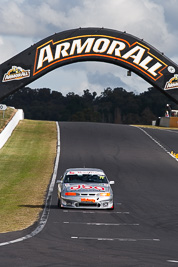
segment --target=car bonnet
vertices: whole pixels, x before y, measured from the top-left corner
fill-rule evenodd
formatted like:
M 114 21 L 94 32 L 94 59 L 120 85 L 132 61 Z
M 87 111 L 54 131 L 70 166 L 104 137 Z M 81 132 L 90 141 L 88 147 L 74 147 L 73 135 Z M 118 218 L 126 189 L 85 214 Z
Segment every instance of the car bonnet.
M 67 192 L 71 192 L 86 193 L 91 193 L 108 192 L 110 189 L 110 185 L 108 184 L 102 183 L 68 183 L 64 184 L 63 190 Z

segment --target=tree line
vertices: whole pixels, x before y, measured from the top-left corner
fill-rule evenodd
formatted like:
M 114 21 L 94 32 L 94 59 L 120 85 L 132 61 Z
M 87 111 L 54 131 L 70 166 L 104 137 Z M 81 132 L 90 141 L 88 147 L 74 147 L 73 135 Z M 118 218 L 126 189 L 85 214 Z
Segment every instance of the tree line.
M 172 107 L 176 109 L 174 102 L 170 101 L 163 93 L 152 87 L 140 94 L 136 94 L 133 92 L 127 92 L 124 88 L 119 87 L 112 89 L 108 86 L 98 97 L 96 92 L 91 93 L 88 89 L 84 90 L 81 96 L 72 92 L 69 93 L 64 97 L 61 92 L 53 91 L 48 88 L 37 89 L 33 89 L 26 87 L 19 90 L 5 99 L 3 103 L 9 106 L 13 106 L 18 109 L 23 109 L 25 114 L 25 119 L 58 121 L 76 121 L 99 122 L 107 123 L 130 124 L 151 124 L 152 120 L 155 120 L 159 117 L 164 116 L 166 104 L 169 103 Z

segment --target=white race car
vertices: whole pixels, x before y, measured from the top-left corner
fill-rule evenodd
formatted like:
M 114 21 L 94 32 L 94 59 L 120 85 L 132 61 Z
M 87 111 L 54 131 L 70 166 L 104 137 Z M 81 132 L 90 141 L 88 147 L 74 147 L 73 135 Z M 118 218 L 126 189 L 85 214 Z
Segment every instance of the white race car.
M 88 168 L 73 168 L 71 169 L 67 169 L 61 179 L 57 181 L 58 185 L 58 207 L 65 208 L 87 208 L 92 209 L 90 208 L 101 209 L 114 209 L 113 197 L 113 193 L 112 189 L 110 185 L 114 184 L 114 180 L 109 182 L 104 172 L 100 169 Z

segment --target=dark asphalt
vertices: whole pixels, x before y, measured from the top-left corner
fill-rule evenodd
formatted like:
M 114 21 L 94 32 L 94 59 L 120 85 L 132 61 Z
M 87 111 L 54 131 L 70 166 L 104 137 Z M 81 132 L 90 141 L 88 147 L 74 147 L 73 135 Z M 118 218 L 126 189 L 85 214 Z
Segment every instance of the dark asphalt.
M 178 162 L 173 158 L 138 128 L 132 126 L 90 123 L 60 123 L 61 143 L 61 153 L 58 172 L 58 178 L 62 175 L 65 169 L 71 167 L 94 167 L 103 169 L 110 180 L 115 180 L 115 185 L 112 186 L 114 193 L 115 209 L 111 211 L 85 210 L 63 210 L 57 209 L 57 185 L 55 186 L 49 218 L 44 229 L 34 237 L 18 243 L 0 247 L 0 266 L 26 267 L 67 266 L 100 266 L 105 267 L 120 266 L 156 266 L 178 266 Z M 178 152 L 178 131 L 143 129 L 148 133 L 169 151 Z M 22 236 L 27 232 L 23 231 L 18 233 L 0 234 L 0 243 L 7 239 Z

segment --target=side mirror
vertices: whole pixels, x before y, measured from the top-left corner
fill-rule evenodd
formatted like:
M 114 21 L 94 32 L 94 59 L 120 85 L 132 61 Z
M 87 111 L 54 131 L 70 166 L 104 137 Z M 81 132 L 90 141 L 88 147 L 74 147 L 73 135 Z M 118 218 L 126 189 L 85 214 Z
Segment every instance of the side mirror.
M 56 181 L 57 184 L 61 184 L 62 182 L 63 176 L 61 176 L 59 180 Z
M 115 184 L 115 181 L 111 181 L 108 183 L 112 184 Z

